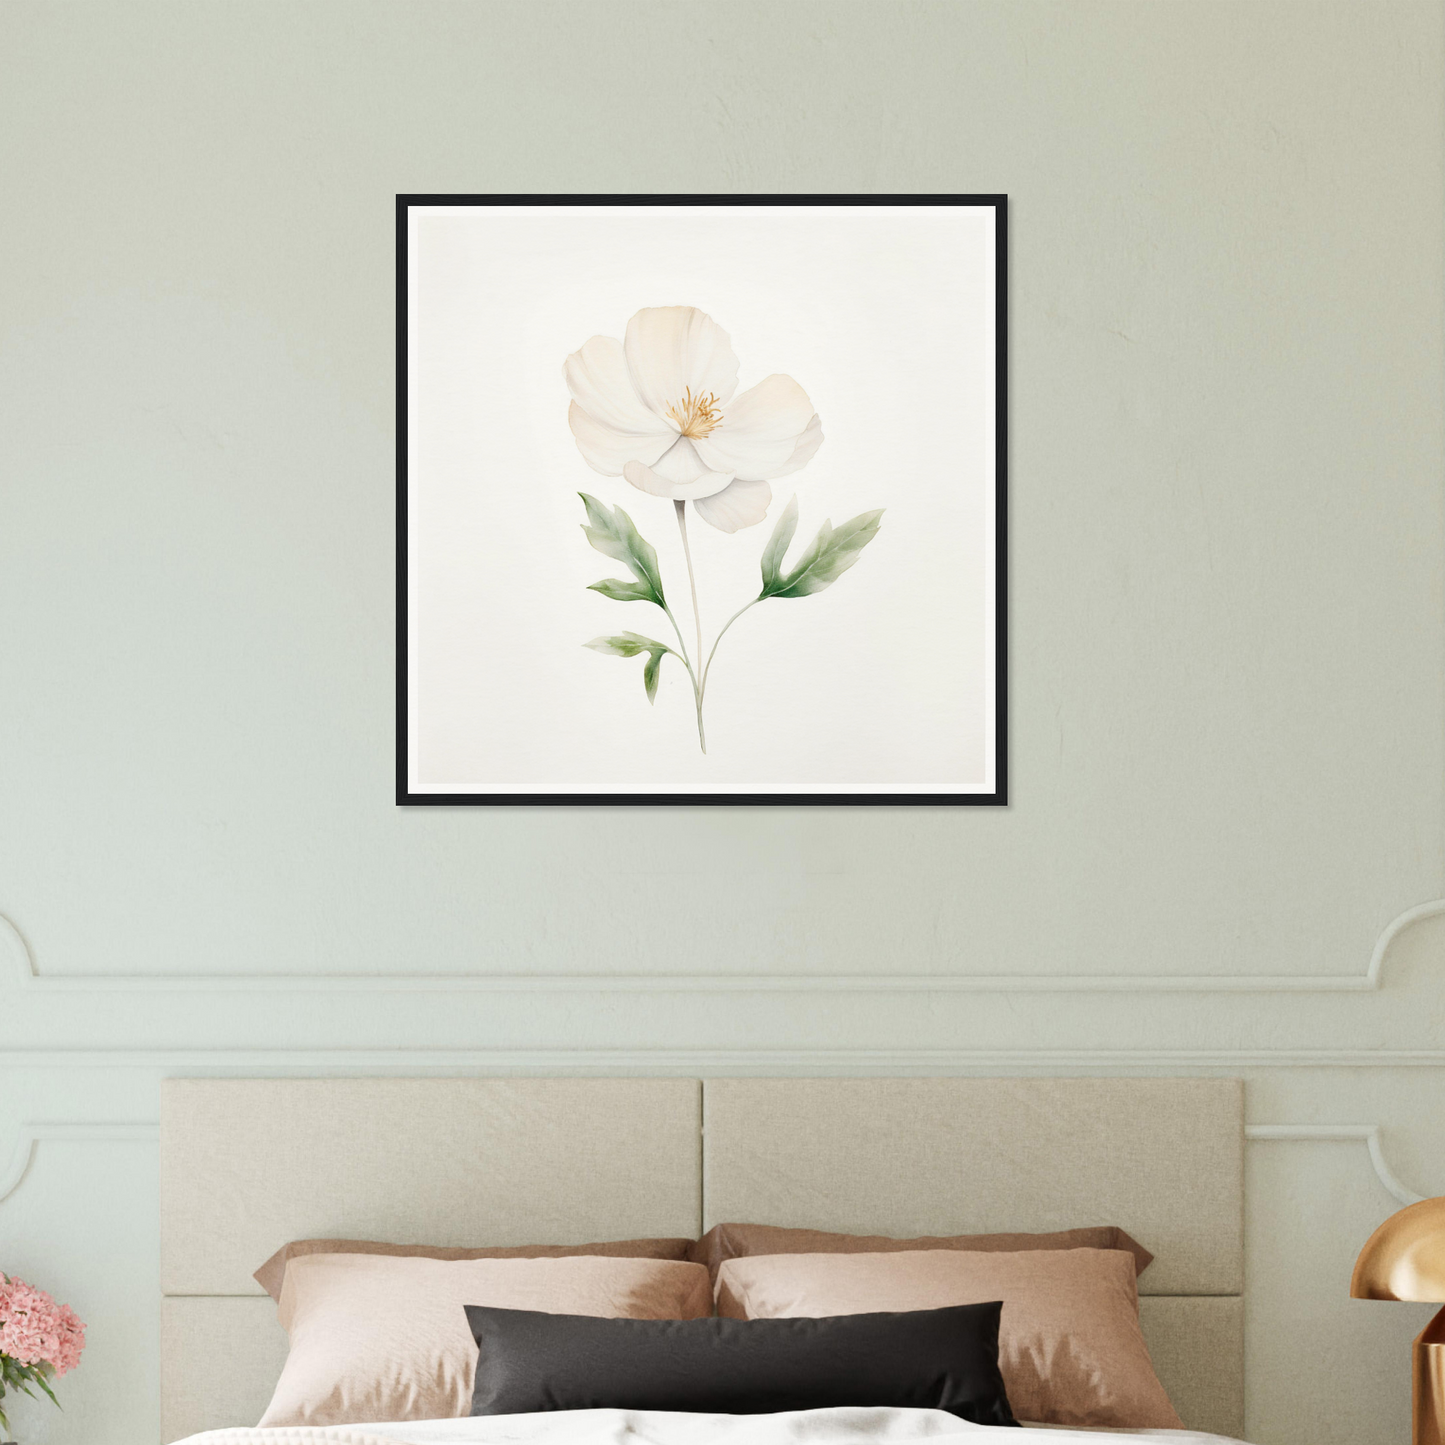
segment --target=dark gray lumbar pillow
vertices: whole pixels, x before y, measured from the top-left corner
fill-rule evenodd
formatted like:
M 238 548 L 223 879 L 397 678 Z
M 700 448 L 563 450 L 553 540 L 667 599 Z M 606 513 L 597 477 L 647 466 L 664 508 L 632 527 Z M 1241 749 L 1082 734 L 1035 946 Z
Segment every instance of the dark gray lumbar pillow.
M 1015 1425 L 998 1365 L 999 1301 L 908 1312 L 859 1314 L 826 1318 L 653 1320 L 609 1319 L 467 1305 L 466 1315 L 479 1352 L 471 1412 L 472 1416 L 594 1408 L 749 1414 L 851 1405 L 935 1408 L 979 1424 Z

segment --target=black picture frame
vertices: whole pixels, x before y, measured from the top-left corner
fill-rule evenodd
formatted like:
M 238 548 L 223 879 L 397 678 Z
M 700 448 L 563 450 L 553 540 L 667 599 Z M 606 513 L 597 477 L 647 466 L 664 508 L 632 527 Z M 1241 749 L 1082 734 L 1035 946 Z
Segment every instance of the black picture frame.
M 1008 802 L 1008 518 L 1007 514 L 1008 382 L 1008 227 L 1006 194 L 442 194 L 396 195 L 396 805 L 401 806 L 750 806 L 1006 806 Z M 995 217 L 995 671 L 994 790 L 989 793 L 840 793 L 505 794 L 412 792 L 408 767 L 408 354 L 408 214 L 413 206 L 547 206 L 574 206 L 962 206 L 993 209 Z

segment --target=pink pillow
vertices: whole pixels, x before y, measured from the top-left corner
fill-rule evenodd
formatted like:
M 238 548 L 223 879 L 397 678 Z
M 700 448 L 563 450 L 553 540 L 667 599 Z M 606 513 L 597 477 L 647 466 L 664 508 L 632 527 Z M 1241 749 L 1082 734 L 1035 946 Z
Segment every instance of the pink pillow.
M 1136 1272 L 1142 1274 L 1154 1256 L 1119 1226 L 1091 1226 L 1046 1233 L 1005 1233 L 915 1237 L 910 1240 L 878 1235 L 856 1235 L 806 1229 L 744 1223 L 721 1223 L 714 1226 L 680 1256 L 707 1265 L 713 1277 L 724 1260 L 746 1256 L 819 1253 L 874 1253 L 934 1250 L 1013 1252 L 1047 1249 L 1106 1248 L 1130 1250 L 1136 1261 Z
M 288 1242 L 254 1272 L 253 1277 L 278 1303 L 287 1265 L 293 1259 L 317 1253 L 372 1254 L 431 1258 L 451 1261 L 474 1259 L 509 1258 L 548 1258 L 582 1256 L 605 1256 L 684 1260 L 689 1258 L 694 1241 L 678 1238 L 653 1238 L 562 1246 L 535 1245 L 479 1248 L 424 1245 L 403 1245 L 381 1242 L 322 1238 Z
M 923 1310 L 1002 1299 L 999 1364 L 1012 1410 L 1019 1421 L 1114 1428 L 1183 1428 L 1153 1369 L 1139 1325 L 1134 1258 L 1120 1249 L 1015 1252 L 910 1251 L 881 1254 L 814 1254 L 755 1256 L 724 1261 L 717 1278 L 718 1314 L 739 1318 L 825 1317 L 858 1313 Z
M 469 1414 L 477 1352 L 463 1308 L 468 1304 L 557 1313 L 633 1319 L 694 1319 L 712 1314 L 708 1275 L 702 1264 L 644 1259 L 588 1257 L 451 1261 L 379 1255 L 314 1254 L 292 1259 L 286 1268 L 277 1315 L 290 1336 L 289 1356 L 260 1426 L 325 1425 L 463 1417 Z

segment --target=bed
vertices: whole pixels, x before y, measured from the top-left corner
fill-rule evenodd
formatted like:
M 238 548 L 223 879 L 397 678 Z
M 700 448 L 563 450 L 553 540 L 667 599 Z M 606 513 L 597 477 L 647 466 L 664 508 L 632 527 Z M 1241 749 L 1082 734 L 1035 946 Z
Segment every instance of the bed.
M 163 1085 L 161 1135 L 162 1441 L 217 1431 L 207 1442 L 489 1442 L 639 1436 L 670 1445 L 695 1445 L 737 1434 L 741 1416 L 607 1418 L 463 1420 L 408 1426 L 254 1432 L 286 1356 L 287 1339 L 252 1271 L 286 1240 L 323 1236 L 486 1246 L 699 1234 L 722 1220 L 906 1236 L 998 1231 L 1045 1231 L 1103 1222 L 1119 1224 L 1156 1255 L 1140 1282 L 1140 1321 L 1159 1377 L 1189 1430 L 1235 1438 L 1243 1432 L 1242 1084 L 1218 1079 L 426 1079 L 170 1080 Z M 843 1410 L 822 1429 L 784 1416 L 752 1417 L 748 1441 L 901 1439 L 982 1429 L 916 1410 L 911 1420 Z

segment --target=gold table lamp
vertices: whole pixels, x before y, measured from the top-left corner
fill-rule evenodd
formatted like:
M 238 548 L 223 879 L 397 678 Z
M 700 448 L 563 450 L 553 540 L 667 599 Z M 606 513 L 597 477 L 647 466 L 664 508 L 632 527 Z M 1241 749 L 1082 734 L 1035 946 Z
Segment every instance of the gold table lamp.
M 1445 1198 L 1431 1198 L 1406 1207 L 1387 1219 L 1368 1240 L 1354 1265 L 1350 1293 L 1355 1298 L 1445 1303 Z M 1414 1445 L 1445 1445 L 1445 1308 L 1436 1314 L 1414 1342 L 1412 1353 L 1413 1375 L 1412 1409 Z

